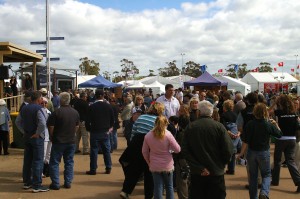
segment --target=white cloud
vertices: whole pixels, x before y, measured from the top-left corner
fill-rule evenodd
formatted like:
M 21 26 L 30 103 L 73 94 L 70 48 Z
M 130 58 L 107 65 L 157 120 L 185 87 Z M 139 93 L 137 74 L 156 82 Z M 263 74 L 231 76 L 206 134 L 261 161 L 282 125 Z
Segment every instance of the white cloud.
M 285 1 L 275 0 L 266 0 L 262 1 L 256 0 L 219 0 L 214 2 L 194 4 L 190 3 L 182 3 L 181 9 L 141 10 L 140 12 L 128 13 L 117 10 L 103 8 L 73 0 L 51 0 L 51 36 L 64 36 L 66 41 L 52 41 L 51 46 L 51 53 L 53 57 L 60 57 L 61 61 L 52 63 L 63 68 L 69 67 L 78 68 L 80 58 L 86 56 L 100 63 L 101 71 L 120 71 L 120 60 L 124 58 L 132 60 L 138 67 L 143 75 L 147 75 L 151 68 L 156 69 L 166 66 L 165 62 L 176 60 L 180 69 L 181 65 L 181 53 L 185 52 L 184 61 L 193 61 L 208 65 L 208 71 L 214 73 L 220 68 L 224 68 L 230 63 L 247 63 L 250 68 L 254 68 L 262 61 L 266 61 L 274 65 L 281 61 L 286 62 L 286 70 L 290 72 L 290 68 L 295 66 L 295 56 L 298 52 L 300 19 L 299 14 L 300 2 L 296 0 Z M 38 0 L 25 1 L 21 0 L 6 0 L 0 6 L 0 35 L 1 41 L 9 41 L 33 50 L 44 48 L 41 46 L 30 46 L 31 41 L 45 40 L 45 2 Z

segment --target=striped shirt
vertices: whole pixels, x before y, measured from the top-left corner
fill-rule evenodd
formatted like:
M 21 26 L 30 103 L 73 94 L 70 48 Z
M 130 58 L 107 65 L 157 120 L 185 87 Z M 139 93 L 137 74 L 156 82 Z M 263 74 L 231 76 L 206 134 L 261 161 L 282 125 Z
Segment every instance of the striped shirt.
M 158 116 L 154 115 L 145 114 L 140 116 L 139 117 L 135 122 L 132 129 L 132 137 L 136 134 L 146 134 L 154 128 L 155 121 L 157 117 Z

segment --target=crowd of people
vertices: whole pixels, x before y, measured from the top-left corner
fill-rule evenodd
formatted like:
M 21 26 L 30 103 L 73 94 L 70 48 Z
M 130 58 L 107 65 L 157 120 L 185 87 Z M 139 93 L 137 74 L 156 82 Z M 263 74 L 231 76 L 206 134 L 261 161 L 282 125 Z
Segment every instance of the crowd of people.
M 146 199 L 154 198 L 158 199 L 163 198 L 163 190 L 166 190 L 166 199 L 173 199 L 175 189 L 179 199 L 218 198 L 226 198 L 226 189 L 224 175 L 235 175 L 235 165 L 242 160 L 247 163 L 246 169 L 248 178 L 246 186 L 249 190 L 250 199 L 262 199 L 269 198 L 270 186 L 279 186 L 280 170 L 283 163 L 287 165 L 293 181 L 297 187 L 296 192 L 300 194 L 300 184 L 299 109 L 299 100 L 295 94 L 284 94 L 272 95 L 259 92 L 252 92 L 244 96 L 239 92 L 233 93 L 226 91 L 191 91 L 180 89 L 176 89 L 170 84 L 166 84 L 164 94 L 154 97 L 151 91 L 126 91 L 119 99 L 111 90 L 83 90 L 72 92 L 54 92 L 52 97 L 45 88 L 38 91 L 27 91 L 24 95 L 24 102 L 20 109 L 20 113 L 16 120 L 17 127 L 23 134 L 25 144 L 23 168 L 23 175 L 24 189 L 30 189 L 34 192 L 42 192 L 60 189 L 59 174 L 59 165 L 63 156 L 65 168 L 63 188 L 71 188 L 74 175 L 74 153 L 90 156 L 90 169 L 86 171 L 86 175 L 96 175 L 98 167 L 98 154 L 102 154 L 105 166 L 104 173 L 109 175 L 113 170 L 112 166 L 111 153 L 118 148 L 118 139 L 117 130 L 121 128 L 128 145 L 120 157 L 119 161 L 124 172 L 124 180 L 120 195 L 124 199 L 129 198 L 139 180 L 144 182 L 144 195 Z M 5 120 L 0 119 L 0 143 L 3 142 L 4 154 L 8 154 L 5 138 L 8 134 L 7 124 L 9 119 L 9 113 Z M 270 161 L 270 141 L 275 142 L 274 163 Z M 49 187 L 43 187 L 41 178 L 50 176 L 52 182 Z M 0 113 L 6 114 L 5 104 L 0 100 Z M 82 139 L 82 150 L 79 144 Z

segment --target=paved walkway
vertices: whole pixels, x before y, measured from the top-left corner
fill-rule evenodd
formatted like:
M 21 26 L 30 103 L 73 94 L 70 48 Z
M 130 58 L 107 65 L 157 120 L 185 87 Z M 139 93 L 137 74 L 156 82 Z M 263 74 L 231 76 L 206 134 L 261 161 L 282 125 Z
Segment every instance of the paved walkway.
M 119 149 L 112 154 L 113 164 L 113 169 L 110 175 L 103 174 L 104 168 L 102 155 L 100 155 L 98 160 L 99 166 L 98 172 L 96 176 L 91 176 L 85 175 L 85 171 L 89 169 L 89 156 L 79 155 L 75 155 L 75 166 L 74 170 L 75 174 L 71 190 L 62 188 L 57 191 L 52 190 L 45 193 L 33 193 L 29 190 L 22 190 L 22 179 L 21 175 L 23 156 L 23 150 L 19 149 L 9 149 L 10 155 L 8 156 L 0 155 L 0 199 L 60 199 L 58 198 L 69 199 L 120 199 L 119 195 L 124 178 L 122 170 L 118 160 L 125 147 L 125 140 L 123 137 L 119 137 Z M 249 198 L 248 191 L 243 187 L 246 183 L 246 169 L 242 166 L 237 166 L 236 174 L 232 176 L 226 176 L 227 198 L 232 199 L 244 199 Z M 295 193 L 296 188 L 292 181 L 287 168 L 282 168 L 281 175 L 280 186 L 276 187 L 271 187 L 270 198 L 273 199 L 293 199 L 300 198 L 300 194 Z M 130 197 L 133 199 L 143 199 L 143 186 L 140 182 Z M 49 186 L 50 182 L 51 182 L 49 178 L 43 178 L 43 185 Z M 61 174 L 61 184 L 63 181 L 63 175 L 62 173 L 63 167 L 62 163 L 60 168 Z

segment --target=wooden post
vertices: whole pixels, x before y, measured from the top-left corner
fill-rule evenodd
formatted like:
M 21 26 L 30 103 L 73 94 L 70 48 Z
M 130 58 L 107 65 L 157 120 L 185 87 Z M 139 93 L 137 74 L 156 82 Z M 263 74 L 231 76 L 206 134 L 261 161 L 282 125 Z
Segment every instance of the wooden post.
M 4 80 L 0 80 L 0 98 L 4 97 L 3 96 L 3 92 L 4 93 L 3 91 L 4 87 Z M 0 53 L 0 65 L 2 65 L 4 61 L 3 60 L 3 55 L 4 54 Z
M 37 73 L 36 66 L 36 62 L 33 62 L 32 75 L 33 86 L 33 90 L 36 91 L 37 89 Z

